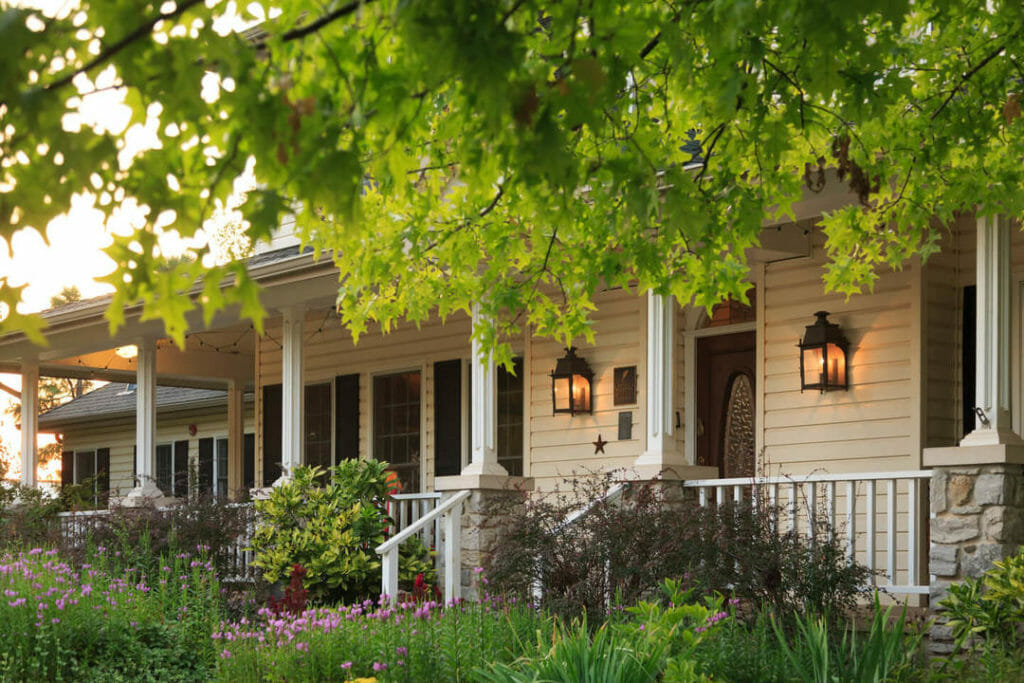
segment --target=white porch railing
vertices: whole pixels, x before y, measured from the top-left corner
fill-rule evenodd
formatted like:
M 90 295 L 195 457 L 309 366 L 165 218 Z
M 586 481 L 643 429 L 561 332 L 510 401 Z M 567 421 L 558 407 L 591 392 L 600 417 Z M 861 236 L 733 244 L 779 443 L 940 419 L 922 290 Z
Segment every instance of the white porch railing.
M 812 539 L 818 531 L 819 515 L 824 515 L 830 533 L 844 535 L 848 559 L 862 561 L 872 572 L 872 584 L 888 593 L 903 594 L 928 594 L 929 585 L 923 552 L 927 535 L 928 486 L 921 483 L 931 478 L 931 471 L 923 471 L 833 474 L 697 480 L 685 482 L 685 488 L 696 489 L 700 506 L 759 497 L 766 503 L 776 530 L 804 530 Z M 885 583 L 878 583 L 878 569 L 884 569 Z M 842 498 L 843 512 L 837 513 L 837 500 Z M 879 507 L 880 497 L 884 503 L 884 510 Z M 878 542 L 884 533 L 884 545 Z M 898 542 L 902 535 L 905 543 Z M 859 531 L 861 522 L 865 530 Z
M 461 518 L 463 503 L 470 497 L 471 491 L 459 491 L 407 526 L 375 549 L 382 561 L 382 592 L 393 605 L 398 598 L 399 558 L 399 548 L 403 542 L 429 528 L 434 530 L 442 576 L 442 598 L 446 604 L 461 596 Z
M 396 533 L 400 533 L 432 512 L 440 502 L 441 494 L 436 492 L 393 495 L 387 506 L 388 515 L 396 522 Z M 256 579 L 256 568 L 252 566 L 254 552 L 248 549 L 257 521 L 254 513 L 248 520 L 246 532 L 235 539 L 227 549 L 228 562 L 221 580 L 228 582 L 252 581 Z M 61 535 L 71 543 L 76 544 L 86 542 L 92 529 L 110 513 L 108 509 L 58 513 Z M 417 533 L 427 549 L 439 548 L 441 537 L 441 519 L 435 516 L 433 523 L 417 526 Z M 232 503 L 228 506 L 237 508 L 252 507 L 253 503 Z M 440 572 L 441 566 L 440 553 L 434 563 Z M 166 511 L 170 508 L 159 508 Z

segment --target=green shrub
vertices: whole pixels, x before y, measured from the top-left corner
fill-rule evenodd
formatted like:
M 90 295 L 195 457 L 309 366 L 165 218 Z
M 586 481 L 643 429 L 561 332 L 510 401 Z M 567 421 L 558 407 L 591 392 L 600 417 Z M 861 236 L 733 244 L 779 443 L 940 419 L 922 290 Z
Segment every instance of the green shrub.
M 862 565 L 848 562 L 841 534 L 831 534 L 824 515 L 819 516 L 814 540 L 801 533 L 779 532 L 772 524 L 773 513 L 762 504 L 732 501 L 705 507 L 685 499 L 663 482 L 633 483 L 617 501 L 602 499 L 611 482 L 611 477 L 571 480 L 569 495 L 556 494 L 514 503 L 499 511 L 507 518 L 506 532 L 492 551 L 487 573 L 500 589 L 528 596 L 537 584 L 543 586 L 543 605 L 567 619 L 585 612 L 592 624 L 603 619 L 613 596 L 627 606 L 654 593 L 663 578 L 685 576 L 707 592 L 730 593 L 772 609 L 779 616 L 812 611 L 840 616 L 854 606 L 871 573 Z M 570 526 L 563 521 L 580 507 L 579 501 L 597 501 Z
M 948 624 L 953 630 L 957 648 L 969 644 L 976 648 L 996 648 L 1006 651 L 1017 649 L 1024 640 L 1020 627 L 1024 622 L 1024 548 L 1018 554 L 998 561 L 980 578 L 968 578 L 961 583 L 950 585 L 948 597 L 940 603 L 949 619 Z
M 321 602 L 357 600 L 380 592 L 380 562 L 374 548 L 384 541 L 395 523 L 387 514 L 389 491 L 387 463 L 362 460 L 348 460 L 327 471 L 317 467 L 298 467 L 291 480 L 273 488 L 268 498 L 255 502 L 259 522 L 250 544 L 255 553 L 253 565 L 263 570 L 263 578 L 270 583 L 287 580 L 294 565 L 301 565 L 306 571 L 304 586 L 312 599 Z M 430 584 L 436 579 L 428 550 L 415 538 L 401 547 L 400 580 L 408 590 L 418 573 Z

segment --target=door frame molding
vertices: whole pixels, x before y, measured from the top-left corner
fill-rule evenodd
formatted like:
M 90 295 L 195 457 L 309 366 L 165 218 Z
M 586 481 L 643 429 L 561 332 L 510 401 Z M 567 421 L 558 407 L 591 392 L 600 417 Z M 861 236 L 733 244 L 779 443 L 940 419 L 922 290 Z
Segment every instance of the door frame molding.
M 684 334 L 684 450 L 686 462 L 691 465 L 696 465 L 696 339 L 746 332 L 755 332 L 755 340 L 758 326 L 756 321 L 706 328 L 699 328 L 706 318 L 706 314 L 702 307 L 686 311 Z M 756 402 L 757 396 L 755 387 L 755 420 L 760 407 Z M 757 372 L 757 357 L 755 348 L 755 364 L 754 371 Z

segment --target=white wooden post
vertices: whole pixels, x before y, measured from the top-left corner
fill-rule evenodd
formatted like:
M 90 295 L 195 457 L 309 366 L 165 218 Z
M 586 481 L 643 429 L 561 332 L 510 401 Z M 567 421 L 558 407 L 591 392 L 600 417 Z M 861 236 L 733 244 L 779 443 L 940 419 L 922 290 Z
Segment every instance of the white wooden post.
M 461 516 L 462 504 L 458 504 L 442 516 L 442 533 L 445 539 L 444 550 L 444 574 L 443 599 L 446 605 L 461 597 Z
M 231 379 L 228 384 L 227 396 L 228 400 L 227 410 L 228 428 L 228 476 L 227 480 L 228 496 L 233 499 L 240 495 L 244 487 L 243 459 L 244 443 L 243 391 L 240 382 Z
M 1024 443 L 1022 439 L 1013 431 L 1011 421 L 1011 376 L 1010 353 L 1011 331 L 1010 248 L 1010 223 L 1005 215 L 978 217 L 977 222 L 977 261 L 976 270 L 977 292 L 976 357 L 976 403 L 985 416 L 976 419 L 974 430 L 961 441 L 961 446 L 974 446 Z
M 906 584 L 911 585 L 918 584 L 917 555 L 917 526 L 919 510 L 917 510 L 917 504 L 919 480 L 912 479 L 907 482 L 909 486 L 908 493 L 908 514 L 907 564 L 908 578 Z
M 668 466 L 685 466 L 685 456 L 677 451 L 674 436 L 674 403 L 673 399 L 675 319 L 675 306 L 673 297 L 660 295 L 648 290 L 647 297 L 646 353 L 646 405 L 645 450 L 636 461 L 636 469 L 645 475 L 655 476 Z
M 156 484 L 156 447 L 155 440 L 156 418 L 156 340 L 149 338 L 144 338 L 137 341 L 136 408 L 136 469 L 137 479 L 134 488 L 127 494 L 127 503 L 132 504 L 149 499 L 160 499 L 165 496 Z
M 303 459 L 303 410 L 304 406 L 303 353 L 305 310 L 301 307 L 291 307 L 284 310 L 283 321 L 282 360 L 282 473 L 278 482 L 282 482 L 290 478 Z
M 37 443 L 38 423 L 38 388 L 39 374 L 38 363 L 34 358 L 22 362 L 21 371 L 21 484 L 27 487 L 36 487 L 37 483 L 38 449 Z
M 471 404 L 470 408 L 471 420 L 471 462 L 463 469 L 462 474 L 479 476 L 486 475 L 508 477 L 508 471 L 497 462 L 497 411 L 496 368 L 492 353 L 483 354 L 481 344 L 474 335 L 471 346 Z M 474 304 L 472 309 L 474 328 L 482 320 L 479 304 Z
M 386 597 L 389 604 L 393 605 L 397 600 L 398 594 L 399 546 L 395 545 L 389 549 L 383 554 L 381 559 L 382 565 L 382 597 Z

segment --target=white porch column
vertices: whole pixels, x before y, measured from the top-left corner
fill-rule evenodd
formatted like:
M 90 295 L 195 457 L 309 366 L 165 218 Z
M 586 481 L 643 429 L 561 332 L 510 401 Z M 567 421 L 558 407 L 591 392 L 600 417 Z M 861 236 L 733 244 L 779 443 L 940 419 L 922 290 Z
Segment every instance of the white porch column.
M 144 499 L 160 499 L 165 496 L 156 484 L 156 453 L 155 449 L 156 407 L 156 339 L 145 338 L 137 341 L 136 400 L 136 468 L 137 480 L 134 488 L 126 495 L 129 502 Z
M 302 462 L 303 445 L 304 361 L 303 346 L 305 311 L 303 307 L 293 307 L 284 310 L 283 322 L 282 359 L 282 472 L 280 482 L 290 478 L 295 470 Z
M 474 336 L 471 347 L 471 403 L 470 408 L 471 430 L 471 461 L 463 471 L 461 475 L 490 475 L 508 477 L 508 471 L 498 463 L 496 445 L 497 433 L 497 413 L 496 368 L 492 353 L 482 356 L 480 343 Z M 481 316 L 478 304 L 473 305 L 473 323 L 475 328 Z
M 34 359 L 22 361 L 21 387 L 21 484 L 27 487 L 35 487 L 37 483 L 38 450 L 37 443 L 38 421 L 38 387 L 39 375 L 38 362 Z
M 228 384 L 227 395 L 228 403 L 227 407 L 228 431 L 228 495 L 230 499 L 236 498 L 242 491 L 244 485 L 243 476 L 244 430 L 243 391 L 241 382 L 231 380 Z
M 961 441 L 961 446 L 1015 445 L 1024 443 L 1018 434 L 1013 432 L 1011 422 L 1011 376 L 1010 353 L 1011 328 L 1010 249 L 1010 224 L 1006 216 L 983 216 L 977 219 L 977 306 L 976 341 L 976 404 L 983 414 L 976 417 L 975 429 Z
M 658 477 L 675 479 L 717 477 L 717 469 L 691 465 L 687 463 L 682 445 L 677 442 L 675 432 L 675 302 L 673 297 L 660 295 L 647 291 L 646 342 L 646 383 L 644 400 L 646 407 L 644 450 L 635 462 L 632 470 L 638 478 L 647 479 Z
M 673 298 L 647 291 L 646 348 L 646 393 L 645 450 L 638 458 L 635 467 L 645 476 L 656 476 L 669 467 L 686 465 L 682 452 L 676 452 L 674 432 L 674 347 L 675 309 Z

